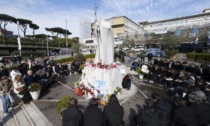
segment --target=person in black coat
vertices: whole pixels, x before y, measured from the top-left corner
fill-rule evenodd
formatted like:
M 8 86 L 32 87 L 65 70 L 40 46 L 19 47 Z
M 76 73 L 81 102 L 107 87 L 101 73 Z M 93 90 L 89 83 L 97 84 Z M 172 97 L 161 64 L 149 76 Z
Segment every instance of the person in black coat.
M 122 87 L 128 90 L 130 90 L 131 84 L 131 80 L 129 76 L 130 75 L 125 75 L 122 82 Z
M 206 103 L 206 95 L 204 94 L 205 93 L 199 90 L 198 90 L 196 91 L 195 91 L 191 93 L 190 93 L 188 97 L 190 102 L 191 102 L 191 105 L 190 106 L 194 113 L 199 126 L 205 126 L 210 125 L 210 107 L 209 103 Z
M 0 69 L 0 77 L 7 76 L 9 76 L 9 72 L 8 69 L 7 69 L 3 66 L 1 66 Z
M 89 104 L 84 112 L 84 126 L 103 126 L 103 114 L 101 109 L 99 107 L 98 109 L 98 104 L 99 100 L 96 98 L 91 98 L 89 102 Z
M 152 64 L 152 61 L 153 55 L 154 54 L 150 53 L 148 55 L 148 64 Z
M 123 118 L 124 114 L 124 111 L 122 106 L 120 106 L 119 102 L 116 96 L 117 95 L 112 94 L 109 99 L 108 103 L 104 108 L 103 114 L 104 116 L 104 120 L 105 126 L 123 126 L 124 124 Z
M 75 71 L 77 71 L 76 68 L 76 62 L 74 60 L 71 64 L 71 74 L 74 74 Z
M 69 103 L 69 107 L 64 110 L 61 112 L 62 122 L 62 126 L 83 126 L 83 115 L 82 111 L 78 109 L 78 100 L 74 98 L 71 98 L 70 102 Z
M 185 98 L 179 97 L 175 99 L 175 103 L 177 107 L 174 111 L 173 118 L 172 117 L 173 122 L 173 126 L 197 126 L 197 123 L 196 118 L 194 114 L 192 109 L 186 105 L 186 100 L 183 99 Z
M 171 115 L 173 108 L 173 106 L 171 102 L 160 95 L 155 93 L 153 95 L 152 93 L 152 98 L 155 102 L 154 107 L 160 111 L 159 120 L 159 126 L 170 126 L 171 124 Z
M 151 99 L 145 99 L 145 102 L 144 109 L 140 110 L 138 115 L 134 117 L 134 120 L 138 126 L 160 126 L 158 125 L 159 123 L 159 114 L 160 114 L 158 109 L 154 107 L 154 101 Z
M 31 83 L 34 83 L 32 70 L 28 70 L 26 75 L 24 77 L 24 81 L 26 85 L 26 87 L 30 86 Z

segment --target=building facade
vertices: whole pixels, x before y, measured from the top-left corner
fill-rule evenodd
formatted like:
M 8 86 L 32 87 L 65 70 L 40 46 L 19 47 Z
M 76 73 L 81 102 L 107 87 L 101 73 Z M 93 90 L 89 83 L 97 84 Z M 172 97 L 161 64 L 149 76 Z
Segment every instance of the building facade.
M 85 17 L 80 17 L 80 42 L 84 39 L 92 37 L 91 36 L 91 23 L 90 19 L 89 19 Z
M 3 31 L 5 36 L 5 37 L 9 37 L 13 36 L 13 32 L 11 31 L 6 30 L 2 30 L 2 32 L 0 29 L 0 35 L 3 35 Z
M 210 26 L 210 9 L 206 9 L 202 12 L 204 13 L 188 16 L 182 17 L 169 19 L 165 20 L 163 20 L 151 22 L 145 21 L 147 22 L 141 22 L 139 23 L 141 27 L 143 27 L 145 31 L 147 31 L 149 33 L 158 33 L 156 34 L 166 33 L 168 31 L 174 32 L 176 30 L 180 30 L 190 28 L 197 28 L 206 26 Z
M 106 20 L 106 21 L 111 23 L 113 30 L 114 36 L 115 38 L 119 36 L 134 36 L 139 34 L 143 32 L 143 28 L 138 24 L 133 21 L 125 16 L 120 16 L 118 17 L 114 17 L 107 19 Z
M 118 17 L 114 17 L 106 19 L 105 21 L 110 22 L 113 31 L 114 37 L 115 40 L 113 41 L 117 44 L 122 44 L 122 38 L 129 39 L 134 39 L 138 41 L 142 40 L 143 35 L 144 31 L 142 27 L 138 24 L 125 16 L 120 16 Z M 92 32 L 95 28 L 95 23 L 93 23 L 92 26 Z

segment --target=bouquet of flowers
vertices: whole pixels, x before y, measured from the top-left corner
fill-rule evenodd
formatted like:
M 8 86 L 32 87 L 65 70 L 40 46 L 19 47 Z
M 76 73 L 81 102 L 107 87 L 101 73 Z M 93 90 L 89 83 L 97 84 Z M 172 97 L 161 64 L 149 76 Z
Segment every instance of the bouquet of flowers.
M 122 92 L 122 89 L 120 87 L 116 87 L 115 91 L 114 89 L 114 94 L 117 95 L 117 94 Z

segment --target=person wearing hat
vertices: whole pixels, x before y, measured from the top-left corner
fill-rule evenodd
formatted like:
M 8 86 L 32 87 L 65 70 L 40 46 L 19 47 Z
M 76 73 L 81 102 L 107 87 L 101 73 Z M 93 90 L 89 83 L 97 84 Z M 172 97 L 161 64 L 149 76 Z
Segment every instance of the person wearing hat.
M 132 70 L 136 71 L 139 66 L 140 66 L 137 60 L 134 60 L 131 65 L 130 71 L 131 70 L 132 72 Z
M 3 106 L 4 116 L 10 115 L 9 114 L 9 110 L 8 110 L 11 106 L 10 96 L 11 98 L 12 96 L 10 95 L 12 90 L 13 90 L 13 86 L 10 81 L 9 81 L 7 76 L 3 76 L 2 78 L 1 76 L 0 87 L 0 96 L 2 100 Z

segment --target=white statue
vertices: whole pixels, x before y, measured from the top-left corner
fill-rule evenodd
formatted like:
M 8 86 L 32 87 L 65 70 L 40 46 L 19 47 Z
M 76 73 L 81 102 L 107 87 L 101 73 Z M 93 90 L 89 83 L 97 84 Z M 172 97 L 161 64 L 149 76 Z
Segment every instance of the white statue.
M 96 55 L 94 63 L 99 63 L 99 62 L 103 64 L 103 65 L 106 64 L 110 64 L 114 62 L 114 49 L 113 36 L 113 32 L 111 26 L 109 22 L 106 22 L 102 20 L 100 20 L 96 22 L 96 38 L 97 44 Z
M 112 27 L 111 27 L 110 23 L 102 20 L 97 20 L 96 25 L 95 35 L 97 44 L 95 60 L 94 59 L 94 64 L 90 63 L 85 64 L 85 65 L 81 79 L 79 83 L 84 85 L 88 90 L 94 92 L 95 96 L 97 96 L 97 92 L 100 95 L 104 96 L 108 94 L 113 94 L 116 87 L 118 87 L 122 88 L 122 83 L 123 77 L 127 74 L 125 70 L 125 66 L 119 63 L 115 63 L 114 60 L 114 43 Z M 88 97 L 91 98 L 90 94 L 94 94 L 92 93 L 88 93 Z M 124 72 L 120 72 L 123 71 L 124 69 Z

